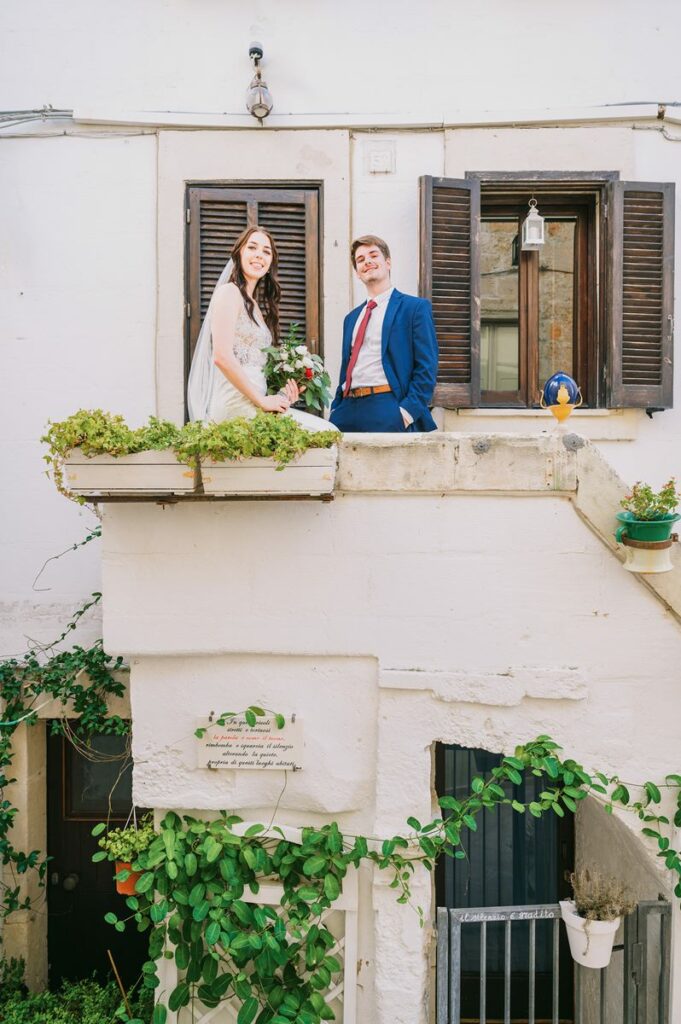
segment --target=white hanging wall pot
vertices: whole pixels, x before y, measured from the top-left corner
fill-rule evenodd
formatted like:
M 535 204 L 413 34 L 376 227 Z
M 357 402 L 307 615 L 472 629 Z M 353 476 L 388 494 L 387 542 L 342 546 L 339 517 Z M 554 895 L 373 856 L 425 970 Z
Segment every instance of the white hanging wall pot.
M 521 247 L 523 251 L 532 251 L 539 250 L 543 245 L 545 240 L 544 235 L 544 218 L 538 213 L 536 200 L 534 197 L 529 200 L 529 212 L 522 225 L 522 242 Z
M 650 574 L 668 572 L 674 569 L 671 559 L 671 545 L 678 540 L 678 534 L 674 533 L 669 540 L 657 541 L 639 541 L 631 539 L 625 535 L 621 537 L 621 542 L 625 549 L 625 557 L 624 568 L 628 571 L 635 573 Z
M 611 921 L 588 921 L 577 913 L 575 903 L 571 900 L 559 901 L 562 918 L 565 924 L 572 957 L 578 963 L 583 966 L 596 969 L 607 967 L 610 961 L 616 933 L 621 921 L 619 917 Z

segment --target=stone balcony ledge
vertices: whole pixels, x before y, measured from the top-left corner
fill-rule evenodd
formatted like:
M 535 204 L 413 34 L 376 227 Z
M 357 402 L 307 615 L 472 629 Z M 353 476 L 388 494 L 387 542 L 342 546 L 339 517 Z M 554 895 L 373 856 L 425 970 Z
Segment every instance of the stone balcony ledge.
M 172 451 L 147 451 L 116 458 L 104 455 L 87 458 L 76 449 L 65 462 L 66 481 L 73 493 L 95 502 L 143 500 L 152 501 L 252 498 L 311 497 L 331 498 L 335 492 L 435 493 L 474 492 L 507 493 L 568 493 L 576 491 L 578 452 L 589 444 L 576 434 L 519 435 L 512 433 L 483 433 L 437 432 L 411 435 L 352 434 L 330 449 L 311 449 L 279 471 L 271 460 L 256 458 L 220 463 L 203 460 L 199 472 L 177 461 Z
M 146 452 L 114 459 L 105 455 L 87 460 L 76 452 L 66 465 L 67 481 L 75 492 L 94 502 L 201 502 L 206 500 L 327 499 L 355 494 L 392 496 L 427 495 L 552 496 L 569 500 L 579 516 L 621 562 L 625 557 L 615 541 L 616 513 L 627 488 L 596 447 L 576 433 L 557 431 L 528 436 L 511 433 L 437 433 L 406 435 L 357 434 L 344 438 L 336 449 L 310 449 L 300 459 L 278 472 L 271 460 L 255 459 L 219 464 L 204 464 L 199 475 L 176 461 L 172 452 Z M 675 571 L 639 579 L 675 616 L 681 620 L 681 559 L 674 549 Z

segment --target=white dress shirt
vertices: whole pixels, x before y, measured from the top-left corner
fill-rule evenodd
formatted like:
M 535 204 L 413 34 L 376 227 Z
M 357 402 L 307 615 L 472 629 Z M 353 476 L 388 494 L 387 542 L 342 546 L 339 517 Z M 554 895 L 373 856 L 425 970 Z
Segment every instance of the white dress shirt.
M 391 287 L 373 298 L 377 306 L 372 311 L 367 327 L 363 344 L 357 359 L 352 375 L 351 387 L 373 387 L 387 384 L 387 380 L 382 363 L 382 331 L 387 305 L 395 288 Z M 362 321 L 366 311 L 366 302 L 361 309 L 353 330 L 352 341 L 353 348 Z
M 371 297 L 376 304 L 369 319 L 362 347 L 360 351 L 352 374 L 351 387 L 375 387 L 388 383 L 383 367 L 382 358 L 382 330 L 387 307 L 395 287 L 390 287 L 378 295 Z M 361 309 L 353 330 L 351 350 L 354 345 L 360 326 L 366 311 L 366 302 Z M 414 421 L 409 413 L 401 408 L 405 426 L 409 426 Z

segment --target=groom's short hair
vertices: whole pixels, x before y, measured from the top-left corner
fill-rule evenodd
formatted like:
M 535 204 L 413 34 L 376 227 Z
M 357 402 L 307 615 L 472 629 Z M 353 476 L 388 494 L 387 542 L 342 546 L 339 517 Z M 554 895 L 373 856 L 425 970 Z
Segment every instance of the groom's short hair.
M 364 246 L 373 246 L 379 249 L 383 255 L 385 259 L 390 259 L 391 257 L 388 245 L 383 239 L 375 235 L 364 235 L 355 239 L 351 245 L 351 262 L 355 267 L 355 253 L 358 248 Z

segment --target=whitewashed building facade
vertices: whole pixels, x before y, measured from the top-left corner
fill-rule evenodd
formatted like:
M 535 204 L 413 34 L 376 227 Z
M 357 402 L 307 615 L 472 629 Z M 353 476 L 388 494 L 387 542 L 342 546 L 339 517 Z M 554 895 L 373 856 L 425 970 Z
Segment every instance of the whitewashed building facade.
M 38 1 L 2 13 L 0 164 L 4 523 L 1 622 L 4 655 L 20 653 L 28 638 L 50 641 L 87 594 L 103 589 L 103 624 L 93 616 L 78 629 L 83 641 L 103 633 L 106 648 L 128 659 L 136 805 L 208 812 L 228 806 L 252 821 L 270 816 L 293 827 L 334 819 L 349 832 L 386 835 L 434 812 L 447 750 L 502 752 L 545 732 L 584 764 L 637 781 L 679 771 L 680 568 L 648 586 L 622 570 L 612 535 L 622 484 L 681 477 L 681 412 L 673 344 L 674 184 L 681 181 L 681 106 L 676 51 L 681 15 L 672 2 L 575 4 L 566 9 L 538 4 L 379 3 L 366 10 L 313 2 L 199 4 L 192 0 L 53 5 Z M 342 317 L 363 298 L 348 263 L 351 238 L 372 231 L 390 242 L 396 287 L 433 297 L 442 356 L 436 406 L 440 431 L 424 437 L 347 439 L 342 446 L 334 502 L 130 502 L 104 505 L 103 539 L 37 573 L 44 561 L 79 540 L 95 521 L 90 511 L 65 502 L 44 476 L 39 439 L 45 424 L 81 408 L 104 408 L 137 425 L 152 414 L 182 423 L 187 360 L 218 265 L 239 229 L 256 218 L 282 240 L 285 318 L 303 320 L 334 377 L 339 370 Z M 433 938 L 376 874 L 359 877 L 352 1019 L 370 1024 L 415 1024 L 433 1018 Z M 194 719 L 227 706 L 254 702 L 306 721 L 306 769 L 290 778 L 283 798 L 277 773 L 215 773 L 195 766 Z M 670 898 L 670 881 L 634 830 L 589 805 L 579 814 L 573 839 L 575 859 L 624 876 L 642 899 Z M 27 840 L 49 850 L 45 734 L 39 726 L 22 737 L 19 783 Z M 558 435 L 536 401 L 540 381 L 556 369 L 570 369 L 587 399 L 570 423 L 577 440 Z M 33 984 L 48 975 L 46 916 L 36 913 L 5 925 L 10 947 L 27 956 Z M 244 108 L 252 39 L 260 40 L 274 111 L 261 125 Z M 543 263 L 518 252 L 516 233 L 531 194 L 548 220 Z M 681 1016 L 679 914 L 675 903 L 670 1021 Z M 431 911 L 437 902 L 431 877 L 422 877 L 418 900 Z M 654 262 L 652 283 L 638 261 L 639 243 Z

